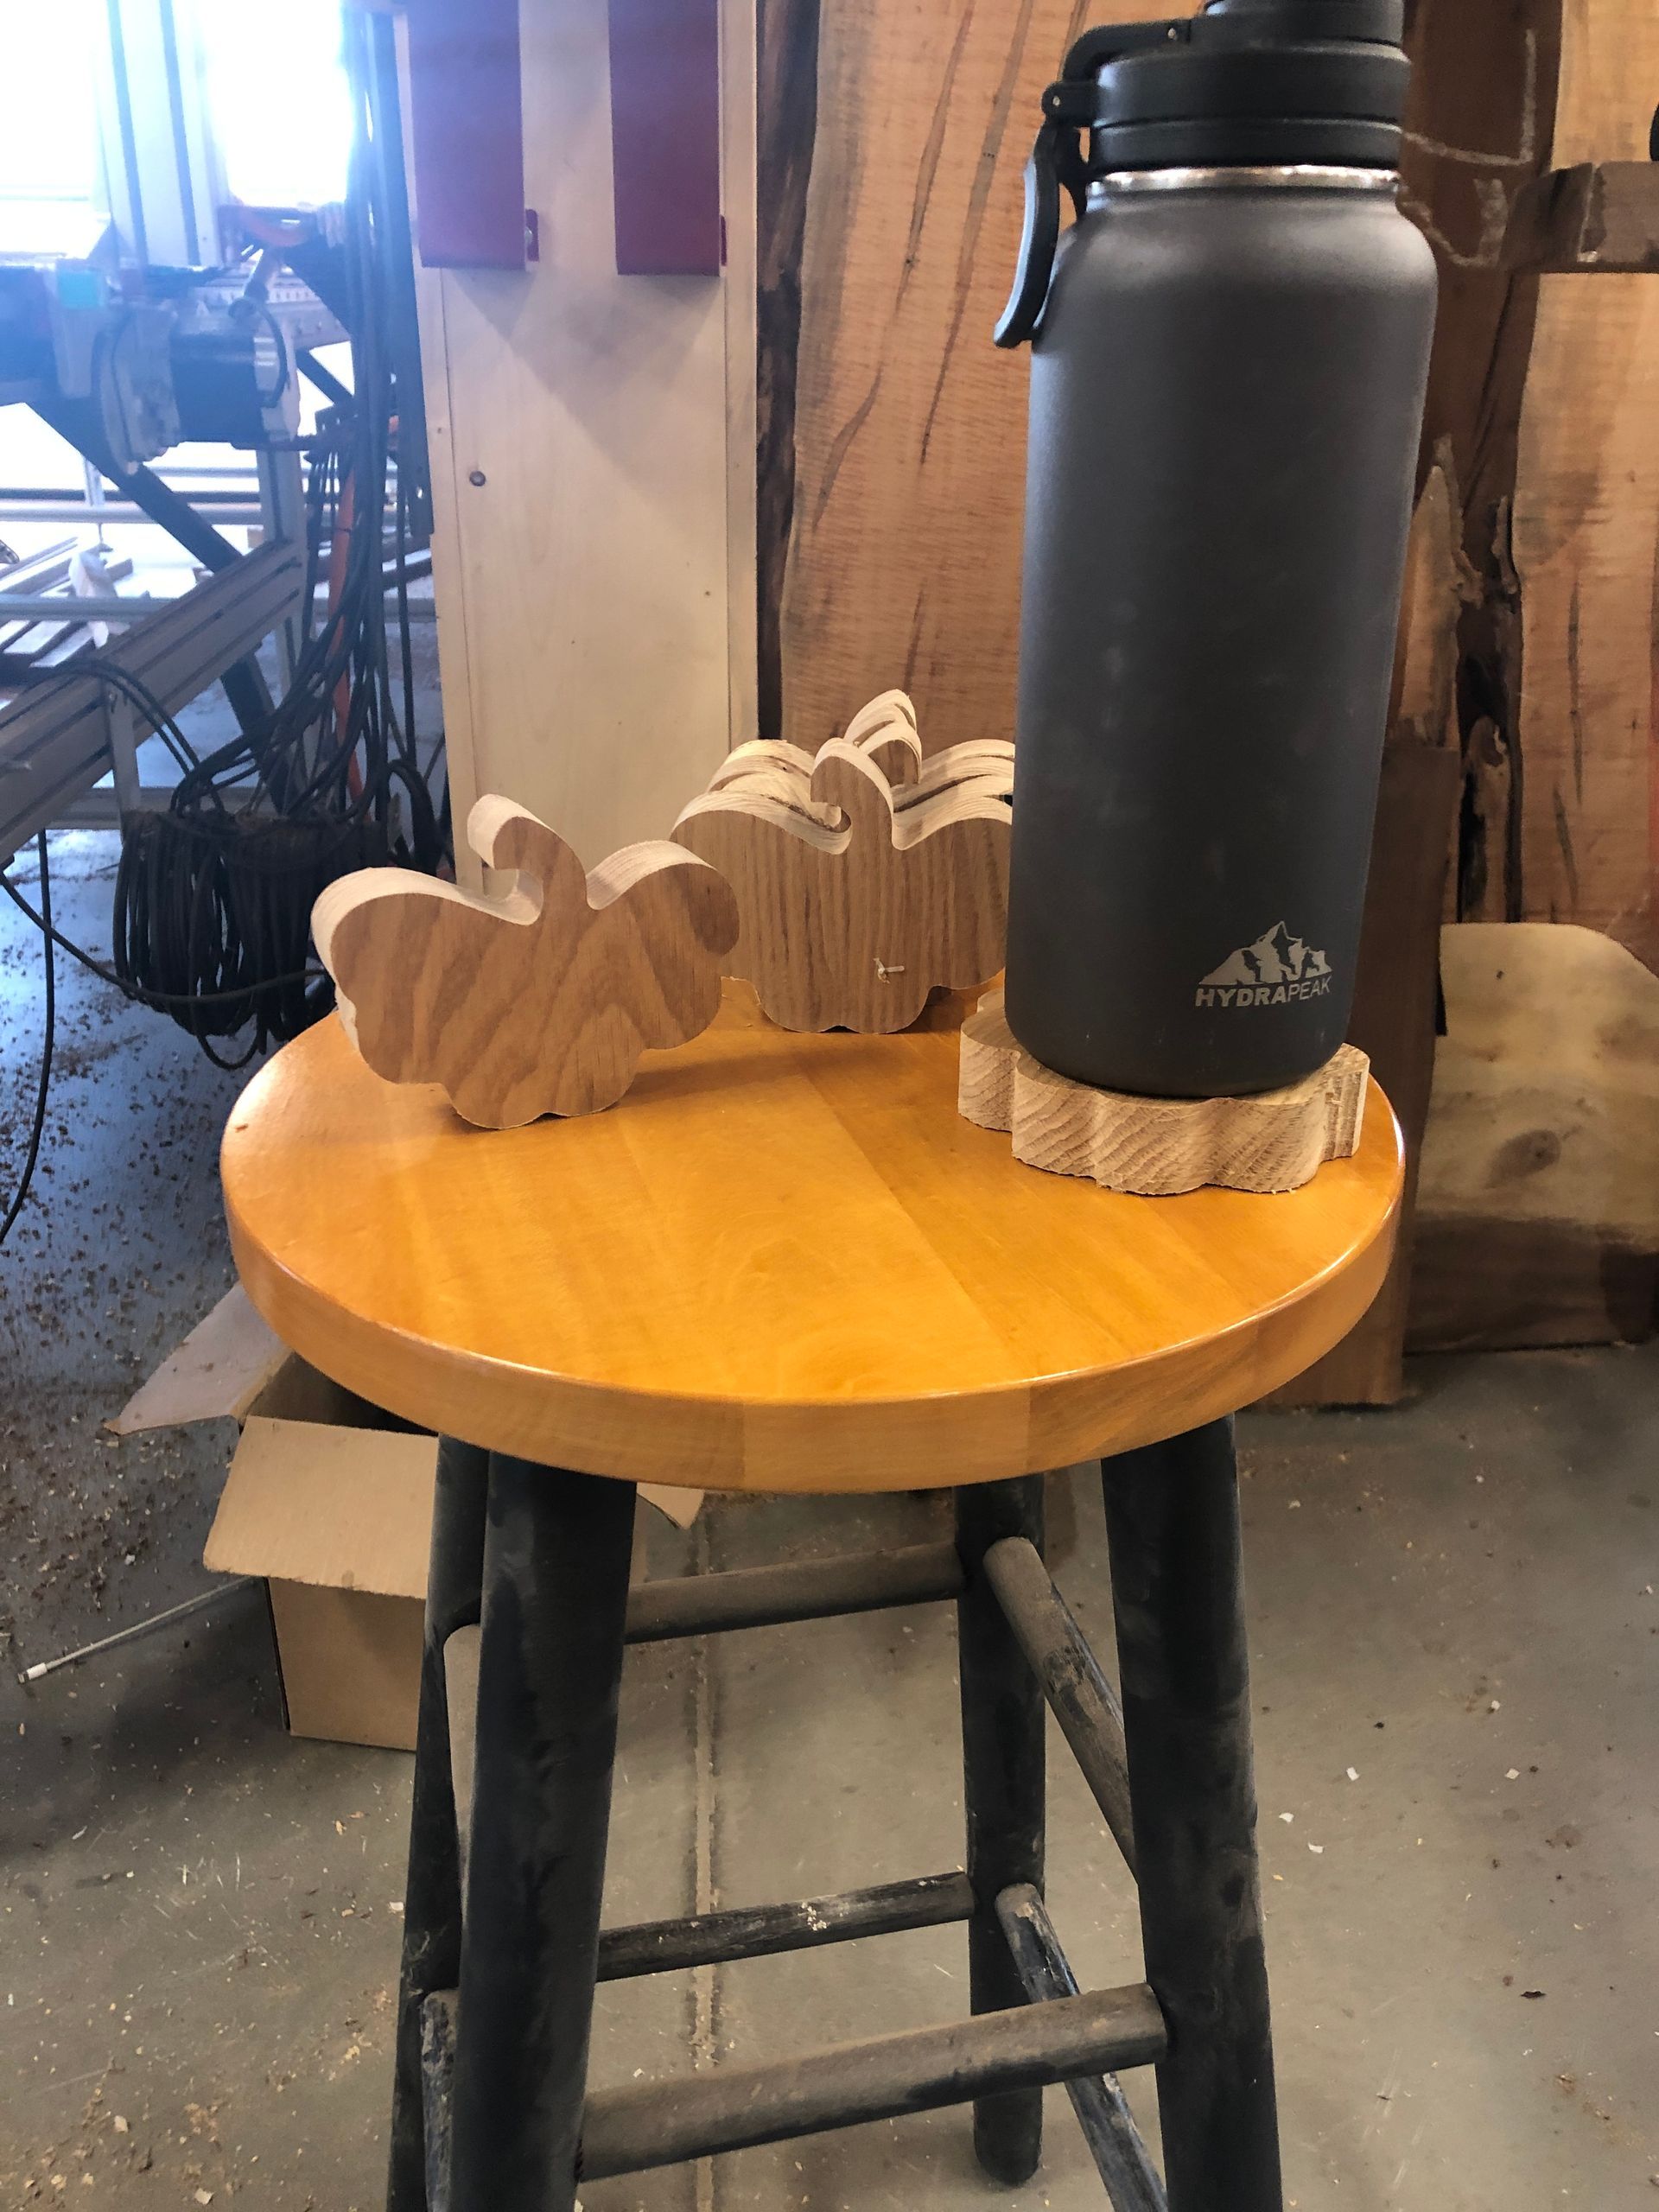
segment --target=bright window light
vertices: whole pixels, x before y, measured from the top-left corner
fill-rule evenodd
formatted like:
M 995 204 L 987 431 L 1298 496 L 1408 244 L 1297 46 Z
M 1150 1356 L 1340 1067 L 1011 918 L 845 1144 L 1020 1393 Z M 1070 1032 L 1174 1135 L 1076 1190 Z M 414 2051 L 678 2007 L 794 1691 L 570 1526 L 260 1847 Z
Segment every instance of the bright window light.
M 231 196 L 246 204 L 315 206 L 345 198 L 351 133 L 350 97 L 341 57 L 341 0 L 194 0 L 213 128 Z
M 95 61 L 92 37 L 95 16 L 89 0 L 54 0 L 51 7 L 0 7 L 3 22 L 3 60 L 0 62 L 0 196 L 40 200 L 92 201 L 99 185 Z

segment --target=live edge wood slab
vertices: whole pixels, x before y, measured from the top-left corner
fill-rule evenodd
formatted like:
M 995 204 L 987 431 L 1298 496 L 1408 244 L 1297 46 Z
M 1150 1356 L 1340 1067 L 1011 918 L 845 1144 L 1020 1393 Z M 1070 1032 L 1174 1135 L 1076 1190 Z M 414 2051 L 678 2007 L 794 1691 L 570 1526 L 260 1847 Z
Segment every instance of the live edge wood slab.
M 747 986 L 728 981 L 717 1019 L 680 1052 L 645 1061 L 622 1110 L 482 1135 L 460 1123 L 436 1091 L 388 1084 L 363 1065 L 338 1022 L 322 1022 L 275 1055 L 252 1080 L 229 1119 L 221 1165 L 232 1247 L 249 1297 L 277 1333 L 324 1372 L 414 1422 L 545 1465 L 673 1485 L 800 1491 L 947 1485 L 1035 1471 L 1160 1439 L 1254 1402 L 1327 1351 L 1366 1307 L 1387 1269 L 1402 1171 L 1397 1126 L 1374 1086 L 1357 1151 L 1291 1194 L 1268 1198 L 1217 1189 L 1150 1201 L 1023 1167 L 1004 1136 L 974 1127 L 957 1113 L 959 999 L 938 1001 L 913 1029 L 889 1037 L 785 1033 L 766 1020 Z
M 1179 1195 L 1210 1184 L 1261 1194 L 1286 1192 L 1306 1184 L 1325 1160 L 1351 1156 L 1358 1141 L 1369 1078 L 1366 1055 L 1345 1044 L 1325 1065 L 1297 1084 L 1246 1096 L 1190 1100 L 1152 1098 L 1114 1092 L 1077 1083 L 1039 1063 L 1022 1050 L 1007 1026 L 1001 991 L 988 994 L 962 1028 L 957 1110 L 978 1127 L 1011 1134 L 1014 1155 L 1029 1166 L 1063 1175 L 1086 1177 L 1113 1191 L 1144 1196 Z

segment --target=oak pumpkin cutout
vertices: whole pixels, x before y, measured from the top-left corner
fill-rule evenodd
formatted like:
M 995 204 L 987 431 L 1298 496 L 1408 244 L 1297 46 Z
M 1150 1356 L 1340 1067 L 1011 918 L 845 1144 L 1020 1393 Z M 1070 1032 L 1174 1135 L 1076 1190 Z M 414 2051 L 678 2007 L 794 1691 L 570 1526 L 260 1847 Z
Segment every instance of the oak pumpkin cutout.
M 1013 746 L 999 740 L 967 743 L 925 760 L 911 703 L 901 691 L 873 699 L 841 738 L 827 741 L 815 757 L 791 745 L 757 742 L 738 747 L 674 824 L 675 841 L 716 868 L 735 892 L 741 927 L 726 969 L 753 982 L 764 1013 L 785 1029 L 890 1033 L 915 1021 L 934 988 L 970 988 L 994 976 L 1004 960 Z
M 486 795 L 474 804 L 467 823 L 467 842 L 488 866 L 518 872 L 518 884 L 503 898 L 485 898 L 399 868 L 367 868 L 336 880 L 316 900 L 312 925 L 320 956 L 336 985 L 341 1020 L 369 1066 L 391 1082 L 439 1084 L 464 1120 L 493 1129 L 521 1126 L 543 1115 L 582 1116 L 612 1105 L 630 1088 L 642 1052 L 682 1045 L 707 1027 L 720 1006 L 721 960 L 738 938 L 738 906 L 721 876 L 677 845 L 659 840 L 623 848 L 589 873 L 555 831 L 510 800 Z

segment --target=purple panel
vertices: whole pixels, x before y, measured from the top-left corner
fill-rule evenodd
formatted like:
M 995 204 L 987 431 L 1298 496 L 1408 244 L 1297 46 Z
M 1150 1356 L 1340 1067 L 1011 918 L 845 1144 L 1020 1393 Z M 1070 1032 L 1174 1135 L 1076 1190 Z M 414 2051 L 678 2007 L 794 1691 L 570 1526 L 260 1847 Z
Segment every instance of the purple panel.
M 620 274 L 718 274 L 722 260 L 721 202 L 717 0 L 608 0 L 616 264 Z
M 416 219 L 420 258 L 429 267 L 524 269 L 526 245 L 518 0 L 408 0 L 409 60 Z

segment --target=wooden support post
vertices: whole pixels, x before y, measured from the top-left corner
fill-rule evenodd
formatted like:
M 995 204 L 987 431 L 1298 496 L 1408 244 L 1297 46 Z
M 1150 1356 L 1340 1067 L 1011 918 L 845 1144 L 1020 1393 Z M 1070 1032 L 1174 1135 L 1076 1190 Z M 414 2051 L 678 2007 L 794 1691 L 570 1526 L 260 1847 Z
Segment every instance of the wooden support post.
M 1221 1421 L 1158 1445 L 1103 1461 L 1103 1478 L 1138 1857 L 1141 1910 L 1147 1974 L 1169 2024 L 1170 2050 L 1158 2074 L 1169 2212 L 1283 2212 L 1268 2000 L 1257 1868 L 1247 1641 L 1243 1605 L 1241 1542 L 1231 1421 Z
M 1003 1537 L 1020 1537 L 1041 1547 L 1043 1480 L 1034 1478 L 958 1489 L 956 1495 L 957 1535 L 967 1583 L 958 1605 L 958 1636 L 967 1827 L 967 1870 L 975 1893 L 975 1912 L 968 1928 L 971 2003 L 976 2015 L 1021 2004 L 1025 1992 L 997 1919 L 996 1899 L 1010 1885 L 1030 1885 L 1040 1892 L 1044 1877 L 1046 1807 L 1046 1721 L 1042 1688 L 1010 1625 L 983 1562 L 990 1547 Z M 979 2097 L 975 2108 L 975 2142 L 981 2165 L 995 2179 L 1016 2187 L 1031 2177 L 1041 2156 L 1042 2099 L 1033 2088 L 1007 2088 Z

